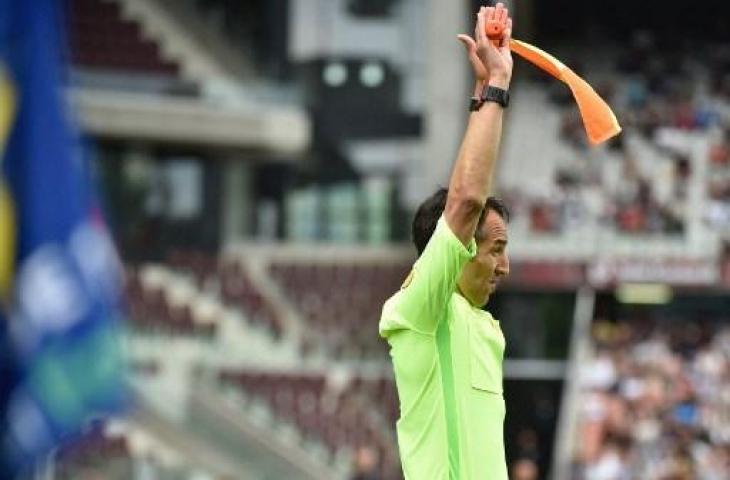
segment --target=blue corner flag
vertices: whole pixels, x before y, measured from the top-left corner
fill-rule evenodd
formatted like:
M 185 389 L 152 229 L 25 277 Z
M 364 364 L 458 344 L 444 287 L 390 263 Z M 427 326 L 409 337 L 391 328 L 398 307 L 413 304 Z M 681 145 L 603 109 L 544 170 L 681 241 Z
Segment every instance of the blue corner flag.
M 120 264 L 99 212 L 79 138 L 70 121 L 63 95 L 64 67 L 61 56 L 65 40 L 62 21 L 62 3 L 58 0 L 0 0 L 0 233 L 0 478 L 12 478 L 61 442 L 73 436 L 90 416 L 100 416 L 120 410 L 126 401 L 119 338 Z

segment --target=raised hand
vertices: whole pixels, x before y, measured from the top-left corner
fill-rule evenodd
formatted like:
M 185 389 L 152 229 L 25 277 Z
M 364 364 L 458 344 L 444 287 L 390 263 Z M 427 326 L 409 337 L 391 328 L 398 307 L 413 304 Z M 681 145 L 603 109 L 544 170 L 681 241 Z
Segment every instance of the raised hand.
M 504 31 L 507 25 L 507 21 L 509 17 L 507 8 L 506 10 L 500 2 L 486 17 L 486 22 L 485 29 L 487 36 L 495 46 L 499 47 L 501 43 Z
M 487 83 L 503 88 L 508 88 L 511 79 L 513 63 L 509 46 L 512 30 L 512 20 L 507 9 L 502 3 L 498 3 L 496 7 L 481 7 L 477 15 L 477 20 L 474 34 L 474 38 L 462 34 L 457 37 L 464 45 L 475 76 L 478 86 Z M 494 37 L 494 44 L 488 36 L 487 29 L 488 23 L 492 28 L 503 25 L 501 38 Z M 492 30 L 492 35 L 496 35 L 496 30 Z
M 473 38 L 466 34 L 460 34 L 456 37 L 461 41 L 465 48 L 468 58 L 473 70 L 476 80 L 480 82 L 486 82 L 489 77 L 489 73 L 486 67 L 482 62 L 477 53 L 477 44 Z M 480 13 L 486 8 L 482 6 L 477 14 L 477 18 Z

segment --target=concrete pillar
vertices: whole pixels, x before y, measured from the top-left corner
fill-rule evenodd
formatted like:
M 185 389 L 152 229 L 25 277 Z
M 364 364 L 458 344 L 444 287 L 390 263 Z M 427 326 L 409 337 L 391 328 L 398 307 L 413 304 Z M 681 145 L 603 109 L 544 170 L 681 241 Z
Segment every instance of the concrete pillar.
M 238 241 L 250 235 L 251 231 L 253 203 L 251 184 L 251 168 L 244 159 L 237 157 L 232 157 L 223 163 L 222 196 L 222 203 L 221 240 L 223 245 L 229 244 Z
M 424 117 L 424 154 L 408 166 L 404 202 L 412 209 L 440 185 L 447 185 L 450 173 L 464 130 L 470 93 L 470 72 L 463 48 L 456 38 L 458 33 L 473 33 L 473 25 L 469 11 L 468 0 L 451 1 L 437 0 L 427 0 L 427 18 L 424 25 L 423 38 L 423 54 L 427 60 L 425 69 L 426 83 L 426 97 Z

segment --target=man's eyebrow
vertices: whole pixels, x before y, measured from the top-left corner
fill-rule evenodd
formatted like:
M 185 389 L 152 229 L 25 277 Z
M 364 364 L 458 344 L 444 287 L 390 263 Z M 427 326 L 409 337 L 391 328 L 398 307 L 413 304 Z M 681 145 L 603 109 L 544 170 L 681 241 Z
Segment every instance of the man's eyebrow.
M 497 239 L 493 242 L 496 244 L 502 244 L 506 245 L 508 242 L 508 240 L 506 239 Z

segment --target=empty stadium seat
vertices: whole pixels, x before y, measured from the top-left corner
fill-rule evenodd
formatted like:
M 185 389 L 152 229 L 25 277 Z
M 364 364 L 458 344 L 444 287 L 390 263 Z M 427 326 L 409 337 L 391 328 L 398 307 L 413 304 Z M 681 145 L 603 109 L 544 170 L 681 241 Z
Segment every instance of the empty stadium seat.
M 68 14 L 69 34 L 71 47 L 70 51 L 72 63 L 78 66 L 92 69 L 174 76 L 178 74 L 178 65 L 162 58 L 157 45 L 152 41 L 144 38 L 138 24 L 132 21 L 124 19 L 117 3 L 98 0 L 72 0 Z
M 298 310 L 309 324 L 314 335 L 324 340 L 332 353 L 339 357 L 362 358 L 385 358 L 387 344 L 378 336 L 378 324 L 383 302 L 397 291 L 411 267 L 410 263 L 387 264 L 361 264 L 342 262 L 336 265 L 291 263 L 273 263 L 270 268 L 271 275 L 282 287 L 290 301 L 295 304 Z
M 143 269 L 128 267 L 125 273 L 125 290 L 128 307 L 129 319 L 132 325 L 141 330 L 178 335 L 192 335 L 209 338 L 215 335 L 220 312 L 200 305 L 204 300 L 198 297 L 196 292 L 174 280 L 163 271 L 155 268 Z
M 365 445 L 373 446 L 384 460 L 381 473 L 384 479 L 401 479 L 399 464 L 393 450 L 394 442 L 390 428 L 391 418 L 384 424 L 375 412 L 382 410 L 384 401 L 392 401 L 394 397 L 382 394 L 394 388 L 392 380 L 386 379 L 364 380 L 357 377 L 348 385 L 332 386 L 323 374 L 313 373 L 279 373 L 255 371 L 239 371 L 223 370 L 218 374 L 221 385 L 242 390 L 252 398 L 265 402 L 277 418 L 294 424 L 306 438 L 325 444 L 332 456 L 342 447 L 355 448 Z M 365 386 L 374 387 L 369 391 Z

